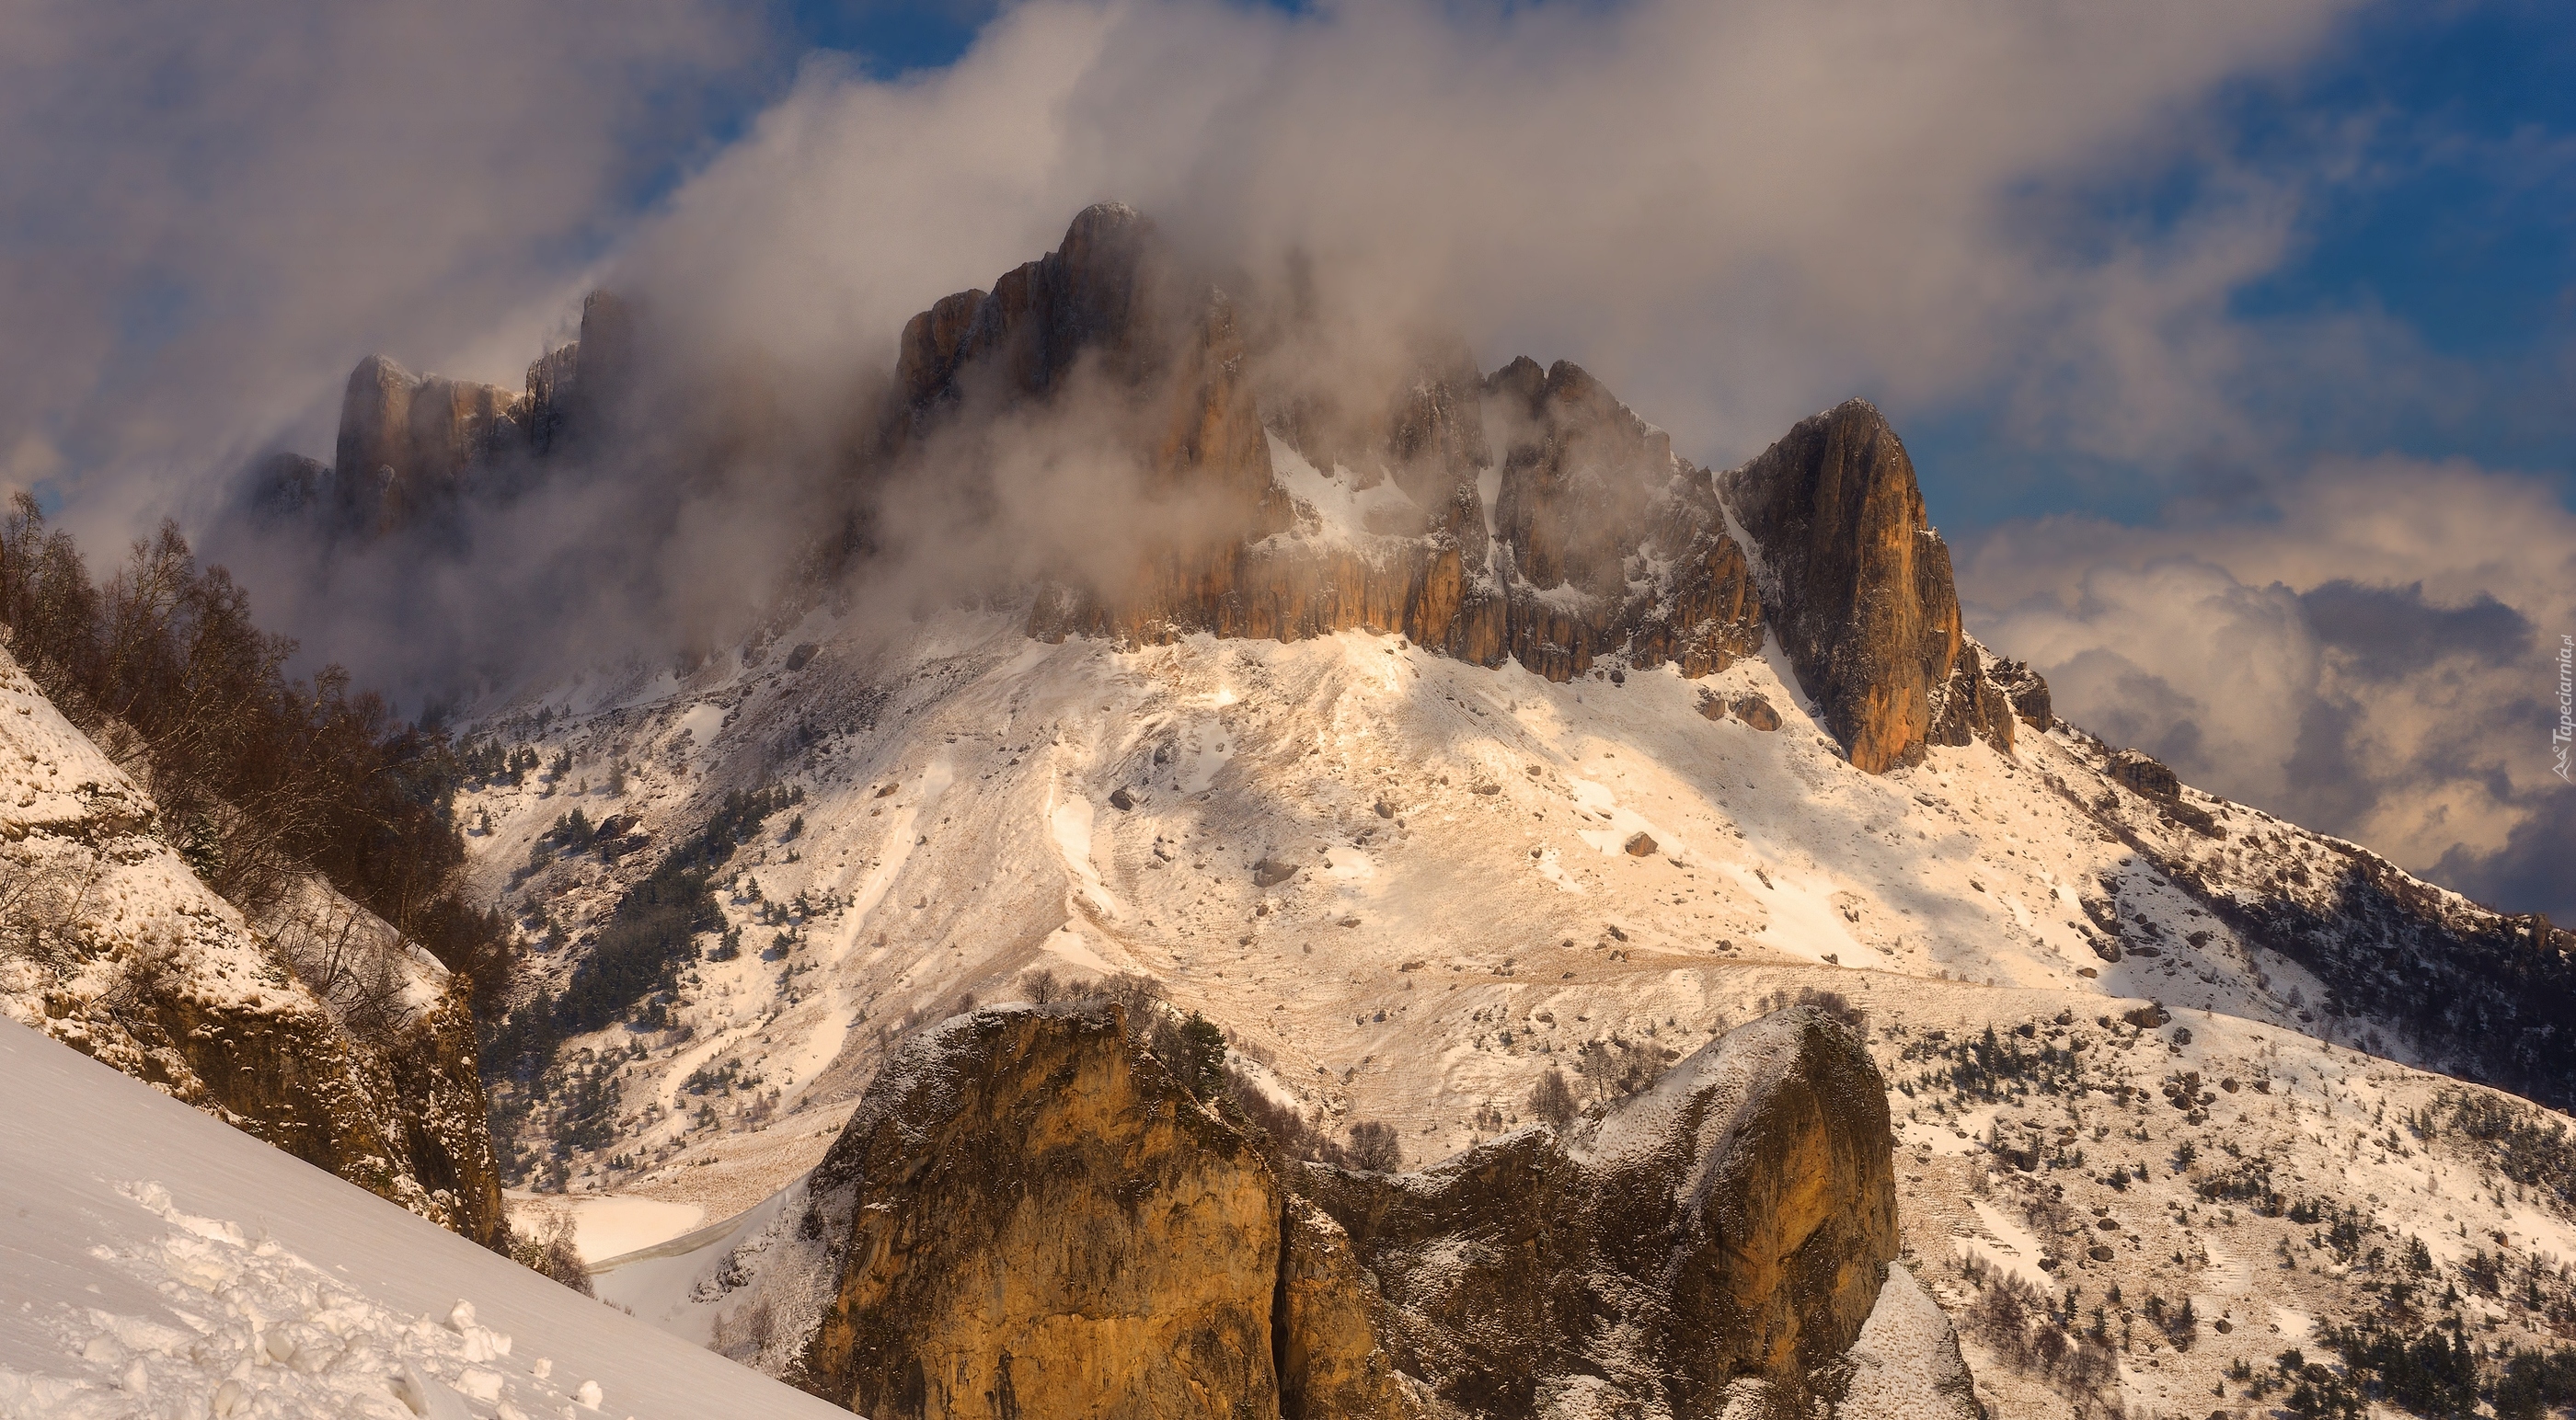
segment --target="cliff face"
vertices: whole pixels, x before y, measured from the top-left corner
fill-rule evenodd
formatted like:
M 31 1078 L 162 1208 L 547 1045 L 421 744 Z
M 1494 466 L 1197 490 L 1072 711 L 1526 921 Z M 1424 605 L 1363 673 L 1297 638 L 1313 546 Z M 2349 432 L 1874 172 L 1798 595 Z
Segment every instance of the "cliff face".
M 0 1010 L 284 1150 L 480 1242 L 492 1244 L 505 1228 L 463 983 L 323 887 L 309 890 L 340 949 L 328 980 L 297 961 L 292 931 L 257 927 L 206 887 L 160 836 L 153 801 L 58 713 L 17 666 L 0 652 L 0 980 Z
M 1769 563 L 1775 629 L 1798 677 L 1856 766 L 1872 772 L 1919 762 L 1928 743 L 1962 745 L 1981 735 L 2007 751 L 2012 741 L 2013 706 L 1982 672 L 1982 660 L 1965 642 L 1947 548 L 1928 523 L 1911 461 L 1884 417 L 1864 401 L 1854 400 L 1797 424 L 1786 437 L 1725 480 L 1727 500 Z
M 1355 1253 L 1382 1281 L 1397 1316 L 1391 1347 L 1402 1369 L 1433 1379 L 1441 1398 L 1471 1413 L 1510 1417 L 1545 1414 L 1568 1377 L 1603 1377 L 1614 1401 L 1701 1416 L 1724 1411 L 1730 1388 L 1749 1379 L 1794 1389 L 1854 1344 L 1898 1248 L 1885 1086 L 1854 1033 L 1809 1008 L 1793 1008 L 1739 1030 L 1688 1059 L 1650 1093 L 1566 1139 L 1544 1130 L 1520 1131 L 1405 1179 L 1317 1170 L 1317 1201 L 1349 1231 Z
M 1720 478 L 1675 456 L 1668 440 L 1577 365 L 1516 360 L 1481 378 L 1458 346 L 1431 343 L 1381 389 L 1316 373 L 1293 317 L 1264 316 L 1269 345 L 1248 350 L 1228 296 L 1181 280 L 1149 224 L 1125 207 L 1095 207 L 1077 218 L 1059 251 L 916 315 L 902 338 L 888 477 L 949 477 L 904 464 L 943 431 L 1056 400 L 1085 369 L 1153 415 L 1152 433 L 1134 437 L 1154 476 L 1148 499 L 1193 500 L 1186 533 L 1159 540 L 1125 574 L 1069 578 L 1039 593 L 1030 632 L 1051 642 L 1076 634 L 1152 644 L 1195 633 L 1290 640 L 1354 629 L 1396 635 L 1488 667 L 1510 659 L 1551 680 L 1672 664 L 1686 677 L 1706 676 L 1761 647 L 1766 607 L 1803 684 L 1855 764 L 1874 773 L 1919 761 L 1927 744 L 2012 743 L 2015 704 L 1963 633 L 1946 549 L 1930 528 L 1904 448 L 1874 409 L 1857 401 L 1805 423 L 1749 466 Z M 1729 531 L 1728 508 L 1760 546 L 1770 579 L 1758 589 L 1746 550 Z
M 1287 1198 L 1252 1142 L 1190 1097 L 1149 1055 L 1130 1047 L 1115 1007 L 986 1011 L 952 1022 L 885 1073 L 807 1184 L 803 1234 L 832 1239 L 838 1273 L 792 1376 L 813 1393 L 875 1417 L 1105 1417 L 1127 1415 L 1406 1415 L 1404 1396 L 1370 1329 L 1370 1300 L 1333 1225 Z
M 329 465 L 291 454 L 276 455 L 260 466 L 248 496 L 268 516 L 310 515 L 330 531 L 376 536 L 412 526 L 473 495 L 501 492 L 519 467 L 613 424 L 630 375 L 635 337 L 632 311 L 610 295 L 594 292 L 585 302 L 580 337 L 529 365 L 523 391 L 433 375 L 417 376 L 383 355 L 361 359 L 345 385 L 334 460 Z
M 1481 665 L 1512 658 L 1560 683 L 1590 671 L 1601 658 L 1704 675 L 1759 647 L 1761 615 L 1742 550 L 1726 534 L 1710 480 L 1577 366 L 1518 363 L 1482 380 L 1457 346 L 1431 346 L 1384 391 L 1340 389 L 1246 347 L 1243 318 L 1225 293 L 1185 282 L 1145 221 L 1125 207 L 1098 206 L 1077 217 L 1059 251 L 1005 275 L 991 289 L 948 296 L 908 323 L 898 354 L 899 410 L 889 437 L 892 478 L 945 428 L 1056 398 L 1085 370 L 1148 413 L 1134 450 L 1151 472 L 1147 500 L 1187 505 L 1183 526 L 1124 575 L 1070 580 L 1040 595 L 1030 630 L 1045 640 L 1085 634 L 1156 644 L 1196 632 L 1289 640 L 1353 629 L 1401 635 Z M 1395 491 L 1348 520 L 1314 502 L 1383 485 Z M 1478 484 L 1498 460 L 1502 493 L 1489 511 Z M 1326 484 L 1301 497 L 1283 473 Z
M 830 1153 L 770 1226 L 732 1249 L 699 1288 L 784 1327 L 759 1354 L 810 1391 L 874 1417 L 1539 1416 L 1582 1388 L 1603 1404 L 1715 1417 L 1750 1386 L 1804 1396 L 1851 1347 L 1879 1302 L 1897 1246 L 1889 1125 L 1882 1082 L 1853 1032 L 1807 1007 L 1774 1014 L 1691 1056 L 1657 1089 L 1566 1135 L 1530 1128 L 1403 1178 L 1270 1161 L 1225 1111 L 1205 1106 L 1129 1039 L 1115 1006 L 993 1008 L 951 1021 L 906 1047 L 870 1088 Z
M 1280 1193 L 1251 1144 L 1202 1110 L 1148 1058 L 1127 1050 L 1116 1012 L 984 1012 L 950 1027 L 949 1058 L 873 1092 L 809 1184 L 816 1196 L 837 1203 L 816 1216 L 844 1229 L 839 1289 L 803 1357 L 804 1386 L 871 1417 L 1223 1416 L 1278 1412 L 1271 1334 L 1283 1235 Z
M 353 371 L 345 391 L 332 481 L 344 521 L 377 533 L 400 526 L 457 497 L 470 471 L 526 444 L 526 400 L 500 387 L 415 375 L 384 356 L 369 356 Z

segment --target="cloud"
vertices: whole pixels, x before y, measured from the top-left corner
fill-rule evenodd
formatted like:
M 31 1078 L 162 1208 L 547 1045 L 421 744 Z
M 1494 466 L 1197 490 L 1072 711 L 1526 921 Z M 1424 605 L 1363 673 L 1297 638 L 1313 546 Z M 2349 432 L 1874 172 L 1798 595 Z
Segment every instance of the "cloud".
M 2563 865 L 2576 847 L 2576 801 L 2551 771 L 2555 647 L 2562 628 L 2576 628 L 2576 521 L 2549 480 L 2446 461 L 2324 459 L 2270 491 L 2266 507 L 2221 518 L 2184 504 L 2147 527 L 2069 516 L 2005 525 L 1961 559 L 1962 588 L 1976 634 L 2049 675 L 2059 710 L 2078 724 L 2166 759 L 2191 783 L 2368 845 L 2407 867 L 2509 909 L 2576 915 Z
M 2202 107 L 2219 84 L 2295 64 L 2326 36 L 2345 5 L 2325 0 L 2247 8 L 2202 0 L 2158 8 L 1937 0 L 1910 6 L 1644 0 L 1617 6 L 1329 5 L 1300 17 L 1188 0 L 1039 0 L 1002 14 L 955 69 L 886 82 L 821 65 L 682 194 L 632 251 L 631 275 L 685 293 L 720 324 L 792 352 L 885 348 L 904 315 L 1047 247 L 1075 208 L 1111 196 L 1144 207 L 1184 242 L 1259 279 L 1302 251 L 1347 308 L 1393 324 L 1426 319 L 1461 329 L 1491 365 L 1516 352 L 1580 359 L 1707 460 L 1746 457 L 1800 415 L 1863 388 L 1902 411 L 2006 387 L 2022 424 L 2086 451 L 2136 456 L 2200 446 L 2244 421 L 2228 394 L 2261 354 L 2227 308 L 2233 291 L 2279 264 L 2294 241 L 2297 181 L 2234 168 Z M 2184 159 L 2216 173 L 2178 216 L 2143 225 L 2102 217 L 2090 195 Z
M 345 371 L 368 350 L 391 350 L 413 364 L 448 364 L 497 338 L 524 365 L 541 326 L 559 319 L 561 288 L 619 234 L 607 224 L 661 165 L 696 142 L 705 102 L 753 71 L 761 43 L 729 0 L 306 4 L 261 0 L 211 7 L 156 0 L 114 5 L 24 0 L 0 15 L 0 310 L 0 439 L 12 480 L 50 479 L 74 525 L 108 546 L 164 511 L 203 511 L 215 477 L 282 430 L 325 437 Z
M 203 514 L 243 456 L 280 440 L 326 452 L 340 379 L 360 353 L 512 384 L 595 275 L 638 297 L 663 333 L 673 428 L 450 531 L 362 559 L 234 528 L 228 549 L 272 620 L 406 694 L 722 634 L 755 608 L 831 499 L 906 316 L 1052 247 L 1074 210 L 1108 197 L 1145 207 L 1187 254 L 1251 296 L 1304 272 L 1354 364 L 1435 326 L 1464 335 L 1488 367 L 1518 352 L 1582 361 L 1704 463 L 1747 457 L 1802 414 L 1861 390 L 1905 420 L 1984 405 L 2027 453 L 2163 470 L 2303 468 L 2210 478 L 2142 528 L 2077 516 L 2006 525 L 1962 563 L 1980 631 L 2048 672 L 2071 716 L 2168 758 L 2198 783 L 2316 821 L 2469 888 L 2575 909 L 2548 870 L 2571 847 L 2535 717 L 2545 678 L 2530 648 L 2576 623 L 2576 530 L 2554 486 L 2465 464 L 2300 455 L 2318 428 L 2354 447 L 2491 408 L 2476 368 L 2432 355 L 2405 324 L 2366 307 L 2249 317 L 2238 296 L 2297 257 L 2327 187 L 2378 182 L 2369 124 L 2248 146 L 2222 96 L 2296 72 L 2329 45 L 2355 0 L 2105 6 L 2042 0 L 1635 0 L 1607 5 L 1343 1 L 1295 14 L 1207 0 L 1034 0 L 999 10 L 955 66 L 888 78 L 818 55 L 721 150 L 698 149 L 706 105 L 740 100 L 779 41 L 751 0 L 571 0 L 552 6 L 83 5 L 33 0 L 0 13 L 0 320 L 24 338 L 0 352 L 0 471 L 53 490 L 94 549 L 168 509 Z M 987 459 L 1013 516 L 973 529 L 938 500 L 888 507 L 889 533 L 1009 560 L 1111 503 L 1134 470 L 1080 459 L 1078 431 L 1054 426 Z M 685 175 L 639 214 L 637 196 L 676 165 Z

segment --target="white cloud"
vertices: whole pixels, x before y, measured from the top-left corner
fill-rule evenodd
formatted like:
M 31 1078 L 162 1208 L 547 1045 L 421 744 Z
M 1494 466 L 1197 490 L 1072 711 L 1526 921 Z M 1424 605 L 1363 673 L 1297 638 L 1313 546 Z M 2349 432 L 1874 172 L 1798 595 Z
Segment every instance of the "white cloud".
M 0 16 L 0 326 L 0 444 L 55 446 L 76 525 L 111 547 L 137 522 L 186 503 L 259 441 L 319 407 L 327 420 L 348 367 L 372 348 L 418 363 L 442 363 L 505 324 L 525 331 L 514 354 L 523 365 L 557 288 L 612 235 L 598 226 L 649 164 L 692 142 L 706 88 L 758 55 L 732 0 L 316 5 L 257 0 L 219 5 L 21 0 Z
M 2276 490 L 2261 515 L 2218 521 L 2184 512 L 2145 528 L 2066 516 L 2009 525 L 1984 538 L 1959 566 L 1973 627 L 2001 651 L 2028 659 L 2050 678 L 2059 712 L 2109 738 L 2164 756 L 2191 782 L 2367 844 L 2415 871 L 2431 871 L 2516 909 L 2568 910 L 2567 887 L 2539 870 L 2535 836 L 2576 834 L 2547 750 L 2555 682 L 2548 656 L 2562 630 L 2576 629 L 2576 519 L 2547 480 L 2467 464 L 2391 458 L 2322 460 Z

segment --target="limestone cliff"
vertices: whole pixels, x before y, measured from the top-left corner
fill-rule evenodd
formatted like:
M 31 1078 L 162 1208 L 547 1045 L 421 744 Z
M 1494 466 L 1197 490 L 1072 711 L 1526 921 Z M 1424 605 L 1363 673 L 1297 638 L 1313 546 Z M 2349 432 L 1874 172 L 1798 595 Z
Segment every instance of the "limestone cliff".
M 1704 675 L 1759 647 L 1761 614 L 1743 551 L 1727 534 L 1711 480 L 1577 366 L 1518 362 L 1483 380 L 1456 343 L 1431 342 L 1383 388 L 1345 389 L 1246 337 L 1247 320 L 1224 291 L 1188 279 L 1142 217 L 1107 204 L 1080 214 L 1057 252 L 1005 275 L 988 291 L 958 292 L 911 319 L 901 339 L 885 479 L 952 477 L 933 449 L 943 432 L 1072 396 L 1146 411 L 1124 436 L 1150 471 L 1146 503 L 1188 509 L 1169 534 L 1120 573 L 1067 578 L 1039 596 L 1030 629 L 1045 640 L 1088 634 L 1154 644 L 1196 632 L 1290 640 L 1356 628 L 1401 635 L 1481 665 L 1512 658 L 1558 682 L 1590 671 L 1601 658 Z M 1346 520 L 1318 503 L 1383 486 L 1393 491 Z M 1498 459 L 1489 427 L 1500 431 L 1501 496 L 1488 510 L 1478 484 Z
M 523 390 L 411 372 L 384 355 L 369 355 L 354 368 L 344 388 L 334 460 L 329 464 L 291 454 L 274 455 L 255 468 L 247 494 L 253 508 L 271 518 L 302 516 L 328 531 L 374 537 L 415 525 L 470 498 L 506 496 L 526 464 L 607 432 L 624 413 L 619 403 L 631 382 L 637 336 L 631 308 L 606 292 L 593 292 L 585 301 L 579 339 L 555 349 L 528 366 Z
M 56 711 L 6 653 L 0 653 L 0 1010 L 253 1135 L 469 1237 L 491 1245 L 505 1230 L 464 985 L 376 920 L 319 884 L 306 884 L 269 924 L 254 924 L 206 887 L 158 833 L 158 811 L 150 797 Z
M 1686 1059 L 1657 1088 L 1566 1134 L 1532 1127 L 1402 1178 L 1271 1159 L 1227 1107 L 1203 1103 L 1128 1037 L 1119 1008 L 1094 1003 L 986 1009 L 946 1023 L 904 1047 L 869 1090 L 827 1157 L 764 1226 L 748 1230 L 698 1284 L 701 1297 L 728 1310 L 717 1335 L 758 1335 L 743 1355 L 872 1417 L 1540 1416 L 1583 1394 L 1602 1409 L 1716 1417 L 1748 1387 L 1833 1399 L 1849 1352 L 1881 1300 L 1897 1241 L 1885 1085 L 1853 1031 L 1810 1007 L 1777 1012 Z
M 1570 1385 L 1595 1387 L 1595 1403 L 1666 1408 L 1675 1415 L 1718 1415 L 1732 1388 L 1749 1379 L 1795 1390 L 1854 1344 L 1898 1248 L 1886 1088 L 1855 1033 L 1809 1007 L 1767 1016 L 1694 1054 L 1647 1094 L 1566 1138 L 1539 1128 L 1508 1135 L 1406 1179 L 1318 1169 L 1316 1199 L 1349 1232 L 1357 1257 L 1381 1279 L 1397 1319 L 1389 1343 L 1400 1367 L 1431 1381 L 1441 1398 L 1471 1413 L 1508 1417 L 1546 1414 Z
M 1147 1055 L 1128 1047 L 1116 1008 L 977 1012 L 888 1069 L 809 1182 L 812 1228 L 834 1235 L 842 1261 L 835 1295 L 801 1358 L 800 1385 L 873 1418 L 1277 1415 L 1281 1393 L 1273 1337 L 1286 1227 L 1281 1191 L 1253 1144 L 1202 1107 Z
M 1963 632 L 1948 550 L 1928 522 L 1910 458 L 1882 415 L 1865 401 L 1853 400 L 1800 423 L 1756 459 L 1725 477 L 1724 496 L 1768 563 L 1772 623 L 1801 684 L 1856 766 L 1873 773 L 1920 761 L 1927 743 L 1962 745 L 1979 735 L 2008 750 L 2012 744 L 2013 705 L 1986 677 Z
M 353 526 L 381 533 L 456 500 L 473 471 L 526 444 L 526 399 L 500 387 L 429 376 L 419 378 L 384 356 L 369 356 L 352 373 L 344 395 L 333 477 L 341 517 Z

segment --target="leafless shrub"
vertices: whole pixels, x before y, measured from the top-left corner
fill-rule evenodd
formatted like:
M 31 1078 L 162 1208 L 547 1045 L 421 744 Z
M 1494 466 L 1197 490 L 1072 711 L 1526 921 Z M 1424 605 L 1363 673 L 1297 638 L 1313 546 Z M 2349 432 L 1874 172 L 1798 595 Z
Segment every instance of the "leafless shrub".
M 1633 1096 L 1650 1089 L 1671 1068 L 1663 1050 L 1652 1043 L 1614 1036 L 1585 1042 L 1577 1054 L 1577 1071 L 1590 1085 L 1595 1099 L 1604 1103 Z
M 1962 1317 L 1963 1329 L 2014 1371 L 2040 1377 L 2095 1413 L 2115 1420 L 2121 1413 L 2116 1397 L 2102 1396 L 2103 1388 L 2116 1385 L 2117 1362 L 2105 1344 L 2071 1333 L 2036 1288 L 2018 1276 L 1993 1270 L 1972 1258 L 1967 1275 L 1983 1289 Z
M 547 1208 L 532 1229 L 514 1229 L 509 1240 L 509 1255 L 517 1262 L 585 1296 L 597 1296 L 574 1242 L 575 1224 L 569 1208 Z
M 1561 1070 L 1552 1066 L 1533 1088 L 1529 1103 L 1532 1115 L 1556 1128 L 1562 1128 L 1574 1119 L 1578 1107 L 1570 1086 Z
M 408 976 L 402 966 L 403 941 L 388 925 L 314 884 L 308 883 L 270 924 L 270 945 L 291 972 L 328 1005 L 337 1019 L 356 1037 L 376 1044 L 391 1040 L 409 1023 Z
M 1022 978 L 1022 990 L 1027 1000 L 1034 1004 L 1043 1006 L 1052 1003 L 1063 993 L 1062 983 L 1051 969 L 1039 968 L 1025 974 Z
M 27 858 L 0 853 L 0 952 L 28 959 L 59 973 L 82 955 L 76 923 L 97 876 L 98 862 L 94 854 L 76 863 L 56 858 Z
M 1349 1152 L 1294 1107 L 1275 1100 L 1240 1069 L 1228 1068 L 1224 1098 L 1237 1124 L 1244 1127 L 1266 1146 L 1274 1160 L 1318 1162 L 1339 1166 L 1350 1166 Z
M 1351 1125 L 1348 1132 L 1351 1140 L 1352 1166 L 1365 1171 L 1390 1173 L 1400 1171 L 1402 1166 L 1401 1146 L 1393 1127 L 1381 1121 L 1360 1121 Z
M 1160 1017 L 1165 1011 L 1163 987 L 1154 978 L 1140 973 L 1124 973 L 1096 979 L 1085 987 L 1082 999 L 1097 999 L 1114 1003 L 1123 1009 L 1128 1037 L 1140 1043 L 1150 1040 Z
M 1868 1025 L 1867 1013 L 1838 991 L 1802 986 L 1794 995 L 1786 990 L 1774 991 L 1760 1003 L 1759 1010 L 1765 1014 L 1792 1006 L 1811 1006 L 1866 1035 Z

